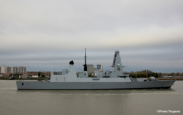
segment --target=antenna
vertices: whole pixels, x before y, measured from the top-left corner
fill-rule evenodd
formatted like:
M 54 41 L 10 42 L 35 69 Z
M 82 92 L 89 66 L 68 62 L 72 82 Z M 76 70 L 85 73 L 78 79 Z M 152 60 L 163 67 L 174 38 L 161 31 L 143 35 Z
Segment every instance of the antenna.
M 87 71 L 87 67 L 86 60 L 86 47 L 85 50 L 85 64 L 83 65 L 84 67 L 84 71 Z
M 86 47 L 85 49 L 85 65 L 86 63 Z

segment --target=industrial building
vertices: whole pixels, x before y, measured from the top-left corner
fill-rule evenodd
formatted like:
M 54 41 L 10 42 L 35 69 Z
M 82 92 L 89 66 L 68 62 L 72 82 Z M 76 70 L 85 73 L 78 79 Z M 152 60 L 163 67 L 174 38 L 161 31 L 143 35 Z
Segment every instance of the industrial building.
M 23 74 L 27 73 L 26 67 L 22 66 L 21 66 L 7 67 L 3 65 L 2 67 L 1 65 L 1 71 L 0 72 L 3 73 L 19 73 Z
M 1 65 L 1 73 L 7 73 L 7 67 L 3 65 L 2 67 Z
M 97 69 L 100 70 L 98 69 L 103 69 L 103 65 L 101 64 L 97 64 Z
M 88 64 L 87 67 L 88 74 L 90 74 L 94 73 L 94 66 L 92 64 Z

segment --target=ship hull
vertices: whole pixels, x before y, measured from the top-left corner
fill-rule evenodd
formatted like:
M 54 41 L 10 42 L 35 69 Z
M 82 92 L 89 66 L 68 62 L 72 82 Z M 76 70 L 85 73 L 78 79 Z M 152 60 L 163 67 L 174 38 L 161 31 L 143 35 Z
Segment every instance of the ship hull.
M 148 89 L 165 88 L 169 88 L 174 84 L 175 80 L 163 80 L 161 81 L 157 81 L 139 82 L 54 82 L 32 81 L 17 81 L 16 83 L 18 91 L 19 90 L 72 90 L 80 90 L 95 89 L 93 90 L 102 89 Z

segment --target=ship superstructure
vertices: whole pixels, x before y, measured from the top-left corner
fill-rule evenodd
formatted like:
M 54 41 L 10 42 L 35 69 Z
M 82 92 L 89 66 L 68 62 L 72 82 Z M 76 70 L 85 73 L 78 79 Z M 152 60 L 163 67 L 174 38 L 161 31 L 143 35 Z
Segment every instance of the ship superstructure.
M 24 81 L 18 81 L 16 82 L 18 90 L 23 89 L 129 89 L 148 88 L 169 88 L 174 84 L 175 80 L 157 80 L 153 77 L 150 77 L 150 81 L 146 78 L 139 78 L 135 79 L 130 77 L 129 76 L 128 74 L 123 72 L 123 67 L 121 62 L 121 58 L 118 50 L 116 51 L 115 52 L 112 65 L 112 71 L 107 71 L 105 72 L 96 68 L 94 69 L 95 73 L 93 77 L 88 77 L 87 67 L 86 60 L 86 48 L 85 51 L 85 57 L 84 72 L 80 74 L 77 75 L 74 66 L 74 61 L 70 61 L 69 64 L 68 74 L 62 75 L 54 75 L 52 71 L 50 81 L 36 81 L 32 82 Z

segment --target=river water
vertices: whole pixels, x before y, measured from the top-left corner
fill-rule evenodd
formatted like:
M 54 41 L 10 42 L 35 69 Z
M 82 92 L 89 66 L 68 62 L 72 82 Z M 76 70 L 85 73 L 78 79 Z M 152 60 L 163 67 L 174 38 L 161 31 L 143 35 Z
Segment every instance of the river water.
M 176 81 L 174 85 L 173 85 L 171 89 L 153 89 L 131 90 L 16 90 L 16 81 L 4 80 L 0 80 L 0 115 L 60 115 L 140 115 L 173 114 L 168 110 L 174 111 L 178 111 L 173 115 L 183 115 L 183 81 Z M 161 113 L 163 112 L 158 113 L 159 110 L 164 111 L 168 111 L 168 113 Z

